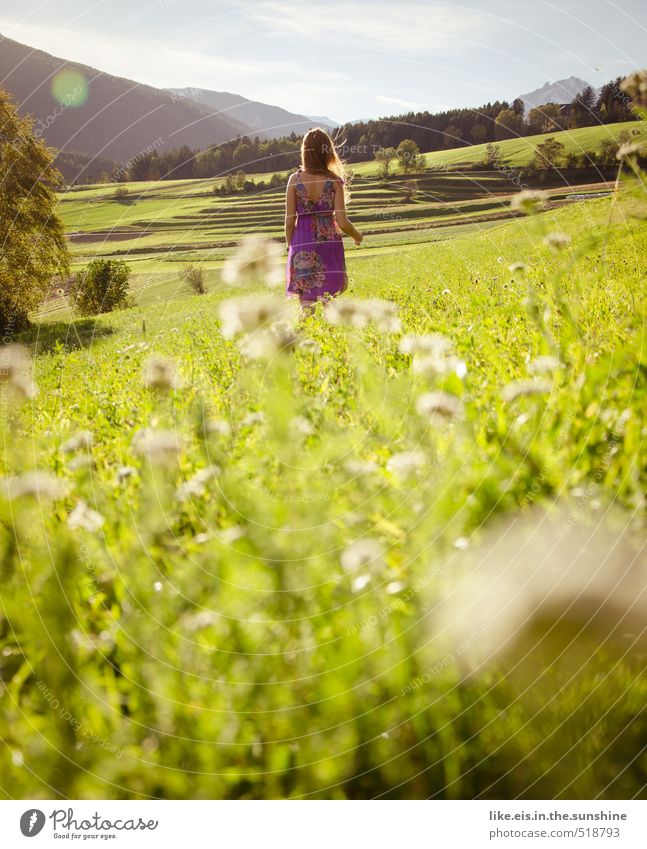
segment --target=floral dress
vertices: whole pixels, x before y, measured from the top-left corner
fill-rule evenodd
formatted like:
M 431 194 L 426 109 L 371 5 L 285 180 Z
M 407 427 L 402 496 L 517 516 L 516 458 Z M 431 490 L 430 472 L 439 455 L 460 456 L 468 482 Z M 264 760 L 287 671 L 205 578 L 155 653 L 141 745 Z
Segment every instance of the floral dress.
M 301 179 L 301 168 L 296 174 L 295 186 L 297 198 L 296 202 L 297 222 L 288 252 L 287 271 L 287 295 L 313 301 L 330 298 L 343 292 L 347 286 L 344 252 L 341 231 L 334 218 L 335 179 L 330 178 L 325 181 L 320 197 L 315 203 L 309 198 L 306 187 Z

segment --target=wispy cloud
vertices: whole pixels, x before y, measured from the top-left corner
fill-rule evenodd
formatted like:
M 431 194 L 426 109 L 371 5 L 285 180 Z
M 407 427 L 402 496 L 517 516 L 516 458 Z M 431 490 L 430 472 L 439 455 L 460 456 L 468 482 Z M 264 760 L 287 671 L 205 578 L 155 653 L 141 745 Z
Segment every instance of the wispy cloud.
M 380 103 L 409 110 L 418 110 L 441 111 L 449 108 L 448 105 L 435 102 L 410 101 L 396 97 L 383 95 L 375 95 L 373 99 L 376 103 Z
M 432 3 L 407 2 L 376 6 L 373 2 L 344 2 L 340 0 L 329 0 L 315 17 L 302 4 L 281 0 L 262 0 L 247 9 L 249 18 L 280 34 L 291 33 L 310 43 L 315 42 L 320 45 L 322 61 L 332 53 L 326 53 L 326 39 L 332 36 L 337 40 L 347 42 L 348 50 L 371 47 L 399 52 L 433 53 L 460 50 L 475 39 L 484 39 L 494 26 L 490 20 L 473 10 Z

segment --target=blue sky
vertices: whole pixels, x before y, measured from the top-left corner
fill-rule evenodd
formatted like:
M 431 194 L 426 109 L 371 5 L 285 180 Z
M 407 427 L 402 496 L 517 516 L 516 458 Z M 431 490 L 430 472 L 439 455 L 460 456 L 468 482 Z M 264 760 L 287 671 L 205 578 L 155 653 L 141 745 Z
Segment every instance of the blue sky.
M 558 0 L 473 0 L 464 4 L 414 0 L 328 0 L 315 3 L 302 0 L 214 0 L 40 0 L 0 0 L 0 33 L 59 56 L 158 87 L 192 86 L 234 92 L 305 114 L 327 115 L 340 121 L 394 114 L 420 108 L 435 111 L 448 107 L 478 105 L 488 100 L 507 99 L 560 78 L 577 75 L 596 85 L 634 68 L 647 66 L 647 4 L 642 0 Z

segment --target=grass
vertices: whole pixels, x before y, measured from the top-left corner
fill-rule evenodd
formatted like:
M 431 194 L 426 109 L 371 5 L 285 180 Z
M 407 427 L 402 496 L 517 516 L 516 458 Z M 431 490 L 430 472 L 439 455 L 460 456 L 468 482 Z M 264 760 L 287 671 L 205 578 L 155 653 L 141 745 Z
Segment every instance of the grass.
M 640 459 L 645 427 L 644 289 L 647 230 L 602 199 L 553 208 L 541 216 L 425 231 L 438 241 L 402 244 L 414 232 L 376 234 L 370 250 L 349 252 L 350 297 L 381 297 L 396 303 L 404 329 L 395 333 L 333 326 L 319 313 L 299 320 L 298 333 L 309 343 L 260 363 L 242 358 L 236 339 L 223 337 L 218 306 L 233 294 L 219 283 L 218 260 L 206 264 L 211 291 L 200 297 L 181 294 L 165 257 L 131 258 L 167 297 L 110 315 L 70 322 L 54 315 L 22 337 L 34 355 L 39 394 L 33 402 L 5 410 L 3 468 L 8 476 L 33 467 L 55 474 L 67 491 L 49 504 L 28 498 L 0 499 L 0 543 L 3 547 L 0 620 L 2 702 L 0 768 L 13 798 L 632 798 L 644 794 L 638 756 L 645 734 L 645 684 L 633 624 L 581 623 L 568 613 L 555 622 L 532 616 L 508 650 L 468 677 L 463 666 L 508 620 L 513 601 L 497 581 L 496 617 L 477 605 L 467 634 L 446 623 L 488 561 L 484 553 L 502 522 L 523 520 L 522 568 L 554 585 L 575 566 L 557 545 L 545 562 L 554 514 L 560 527 L 605 528 L 610 537 L 608 567 L 623 572 L 634 550 L 645 481 Z M 402 334 L 444 333 L 464 366 L 437 377 L 412 373 L 411 357 L 398 351 Z M 560 359 L 546 390 L 505 402 L 504 387 L 529 375 L 528 363 L 542 354 Z M 447 391 L 461 408 L 453 422 L 438 425 L 416 412 L 417 399 L 428 390 Z M 176 363 L 182 385 L 158 394 L 142 384 L 142 372 L 152 353 Z M 136 450 L 138 432 L 146 428 L 174 433 L 180 448 L 150 462 Z M 554 256 L 541 240 L 550 229 L 570 234 L 573 246 Z M 253 204 L 241 200 L 233 232 L 254 219 Z M 65 447 L 79 430 L 93 433 L 90 449 Z M 82 501 L 104 520 L 92 530 L 92 515 L 73 526 Z M 376 202 L 358 190 L 357 209 L 369 213 Z M 522 277 L 507 271 L 516 260 L 528 265 Z M 195 474 L 212 465 L 214 476 L 200 483 Z M 159 218 L 173 221 L 169 199 Z M 193 480 L 188 500 L 177 488 Z

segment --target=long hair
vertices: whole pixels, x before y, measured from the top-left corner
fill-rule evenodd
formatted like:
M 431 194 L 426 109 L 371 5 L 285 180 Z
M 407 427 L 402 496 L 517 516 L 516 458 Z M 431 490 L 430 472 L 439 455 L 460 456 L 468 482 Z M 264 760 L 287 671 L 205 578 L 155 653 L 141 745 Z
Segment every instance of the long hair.
M 335 144 L 327 132 L 317 127 L 308 130 L 304 136 L 301 147 L 301 168 L 312 173 L 322 173 L 344 179 L 344 165 L 339 155 Z

